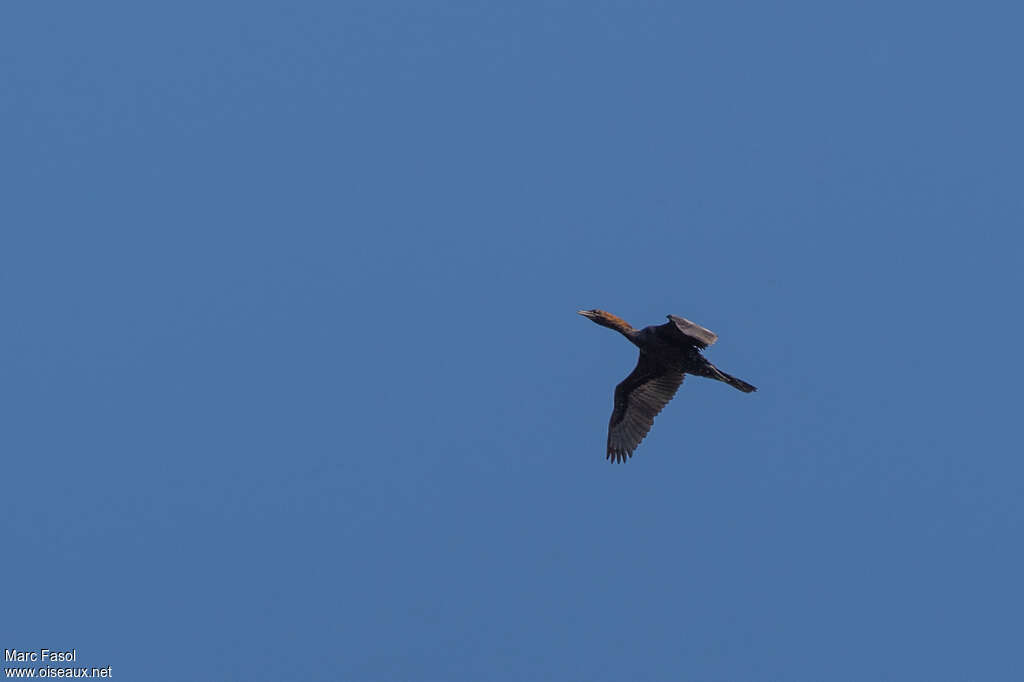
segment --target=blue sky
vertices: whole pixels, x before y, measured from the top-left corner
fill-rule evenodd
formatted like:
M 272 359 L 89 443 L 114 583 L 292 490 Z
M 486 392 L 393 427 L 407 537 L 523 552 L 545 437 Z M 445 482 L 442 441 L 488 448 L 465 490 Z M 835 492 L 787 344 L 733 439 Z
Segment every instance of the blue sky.
M 506 680 L 1019 680 L 1024 563 L 1020 413 L 1024 91 L 1020 88 L 1022 10 L 1009 3 L 374 2 L 9 4 L 0 11 L 3 225 L 0 242 L 4 582 L 0 647 L 78 649 L 79 665 L 110 666 L 117 679 Z M 643 327 L 678 313 L 720 334 L 708 357 L 761 389 L 752 396 L 690 377 L 630 462 L 610 466 L 603 451 L 613 389 L 636 362 L 628 342 L 574 314 L 598 306 Z

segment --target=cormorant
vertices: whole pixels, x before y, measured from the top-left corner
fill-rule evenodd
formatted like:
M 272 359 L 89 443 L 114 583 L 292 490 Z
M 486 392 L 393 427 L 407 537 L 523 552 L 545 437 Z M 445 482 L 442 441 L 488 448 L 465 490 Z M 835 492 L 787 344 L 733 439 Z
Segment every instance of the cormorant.
M 721 371 L 699 352 L 717 341 L 717 334 L 683 318 L 668 314 L 669 322 L 658 326 L 650 326 L 637 330 L 620 318 L 603 310 L 594 309 L 577 311 L 595 323 L 618 331 L 640 349 L 638 362 L 631 374 L 615 387 L 614 406 L 609 425 L 607 447 L 607 459 L 624 462 L 634 451 L 650 430 L 655 417 L 672 398 L 681 384 L 686 373 L 722 381 L 747 394 L 757 389 L 752 385 Z

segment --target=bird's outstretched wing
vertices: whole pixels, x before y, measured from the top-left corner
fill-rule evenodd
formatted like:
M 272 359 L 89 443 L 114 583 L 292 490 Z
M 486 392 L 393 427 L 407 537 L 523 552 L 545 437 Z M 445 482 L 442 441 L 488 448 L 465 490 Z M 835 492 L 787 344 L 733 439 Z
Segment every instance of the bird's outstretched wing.
M 614 406 L 609 425 L 607 449 L 607 458 L 616 461 L 625 461 L 649 432 L 655 417 L 674 396 L 684 378 L 683 372 L 651 361 L 646 354 L 641 353 L 637 365 L 631 374 L 615 388 Z
M 661 327 L 679 332 L 686 337 L 693 343 L 702 349 L 715 343 L 718 337 L 715 333 L 695 323 L 684 318 L 672 315 L 666 315 L 670 322 Z

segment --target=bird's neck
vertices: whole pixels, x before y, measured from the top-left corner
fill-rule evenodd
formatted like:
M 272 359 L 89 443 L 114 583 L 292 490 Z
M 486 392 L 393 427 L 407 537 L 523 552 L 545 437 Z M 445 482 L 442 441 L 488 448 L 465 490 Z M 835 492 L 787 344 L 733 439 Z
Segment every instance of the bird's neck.
M 594 321 L 599 324 L 619 332 L 625 336 L 631 341 L 635 342 L 636 331 L 632 326 L 622 319 L 609 313 L 606 313 Z

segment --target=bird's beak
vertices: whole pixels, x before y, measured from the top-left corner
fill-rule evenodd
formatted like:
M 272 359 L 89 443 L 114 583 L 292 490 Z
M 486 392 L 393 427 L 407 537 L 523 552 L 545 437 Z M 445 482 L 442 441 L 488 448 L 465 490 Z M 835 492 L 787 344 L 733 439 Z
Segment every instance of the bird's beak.
M 590 317 L 590 311 L 586 310 L 580 310 L 579 309 L 578 314 L 586 317 Z

